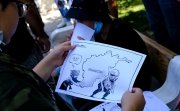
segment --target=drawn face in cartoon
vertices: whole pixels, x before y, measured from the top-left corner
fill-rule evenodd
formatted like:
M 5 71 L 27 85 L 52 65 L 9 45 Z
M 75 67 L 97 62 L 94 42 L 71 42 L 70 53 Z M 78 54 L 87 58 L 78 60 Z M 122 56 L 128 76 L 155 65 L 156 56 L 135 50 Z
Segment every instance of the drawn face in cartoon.
M 81 82 L 77 80 L 79 79 L 78 78 L 80 71 L 78 70 L 71 70 L 71 74 L 70 75 L 73 81 L 76 82 Z
M 108 74 L 110 82 L 111 81 L 116 81 L 117 80 L 119 75 L 119 71 L 115 69 L 112 70 L 108 72 L 110 73 Z

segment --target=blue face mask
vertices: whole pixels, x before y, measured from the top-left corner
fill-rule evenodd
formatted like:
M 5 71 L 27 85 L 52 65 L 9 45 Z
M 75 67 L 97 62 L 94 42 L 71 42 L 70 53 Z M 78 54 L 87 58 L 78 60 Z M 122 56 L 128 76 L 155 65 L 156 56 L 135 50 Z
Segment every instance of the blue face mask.
M 101 31 L 103 24 L 102 22 L 95 22 L 94 25 L 95 34 L 99 33 Z

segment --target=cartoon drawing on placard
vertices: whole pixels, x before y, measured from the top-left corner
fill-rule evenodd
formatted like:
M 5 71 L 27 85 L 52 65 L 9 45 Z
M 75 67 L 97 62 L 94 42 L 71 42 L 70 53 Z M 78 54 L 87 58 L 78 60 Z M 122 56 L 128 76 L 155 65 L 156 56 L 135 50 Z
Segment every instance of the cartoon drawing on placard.
M 131 90 L 133 84 L 140 68 L 145 58 L 146 57 L 142 54 L 132 51 L 107 45 L 94 42 L 86 41 L 82 40 L 82 41 L 75 42 L 73 43 L 77 46 L 76 47 L 67 57 L 62 67 L 61 74 L 59 78 L 57 87 L 56 88 L 56 92 L 58 92 L 70 95 L 89 99 L 94 100 L 96 100 L 108 102 L 119 102 L 124 91 L 129 90 Z
M 116 67 L 119 63 L 120 62 L 124 62 L 129 63 L 133 61 L 131 61 L 124 57 L 125 58 L 120 58 L 119 55 L 114 55 L 113 56 L 112 51 L 109 50 L 105 52 L 105 53 L 97 55 L 92 55 L 88 58 L 84 59 L 84 61 L 82 61 L 82 55 L 77 54 L 73 54 L 69 60 L 69 62 L 72 66 L 73 69 L 70 72 L 70 74 L 68 78 L 61 83 L 60 89 L 65 90 L 69 90 L 73 91 L 72 89 L 72 85 L 76 85 L 74 86 L 84 89 L 82 88 L 88 87 L 90 88 L 96 86 L 93 84 L 97 81 L 101 81 L 98 84 L 98 88 L 91 92 L 92 93 L 87 96 L 93 97 L 95 97 L 93 96 L 100 92 L 104 92 L 104 94 L 100 95 L 102 96 L 98 98 L 105 99 L 110 93 L 111 95 L 114 91 L 115 83 L 118 78 L 120 74 L 120 72 Z M 114 60 L 112 62 L 112 66 L 110 66 L 106 65 L 107 69 L 107 71 L 105 71 L 100 68 L 96 68 L 93 66 L 88 65 L 93 63 L 91 62 L 97 61 L 95 62 L 100 62 L 106 58 L 107 56 L 112 58 L 110 59 Z M 82 65 L 82 71 L 76 69 L 77 66 L 78 68 L 78 65 Z M 83 78 L 79 80 L 78 79 L 78 78 Z M 89 75 L 93 73 L 93 77 L 92 75 Z M 79 73 L 82 72 L 82 74 Z
M 120 73 L 119 72 L 117 69 L 109 69 L 108 76 L 103 79 L 103 82 L 102 80 L 99 84 L 98 82 L 98 87 L 93 93 L 91 96 L 92 97 L 96 94 L 102 91 L 103 92 L 105 93 L 102 98 L 103 99 L 107 99 L 105 97 L 109 95 L 109 94 L 114 92 L 114 88 L 115 82 L 118 78 Z
M 66 90 L 70 90 L 73 88 L 71 86 L 74 84 L 76 84 L 81 81 L 78 81 L 78 77 L 80 72 L 79 70 L 71 70 L 70 77 L 63 81 L 63 82 L 60 87 L 60 89 Z
M 112 68 L 116 68 L 118 65 L 118 68 L 121 62 L 129 63 L 133 61 L 126 59 L 128 58 L 122 57 L 124 58 L 120 58 L 119 55 L 114 55 L 113 56 L 112 51 L 109 50 L 104 53 L 96 55 L 90 55 L 90 57 L 89 58 L 85 58 L 82 64 L 82 80 L 79 84 L 79 86 L 83 88 L 86 87 L 93 87 L 95 82 L 98 80 L 101 80 L 108 77 L 108 72 L 110 71 L 108 71 L 110 67 Z M 107 64 L 102 64 L 102 62 L 106 59 L 109 58 L 110 61 L 111 59 L 111 66 L 110 66 Z M 93 63 L 97 63 L 97 65 L 92 65 L 90 64 L 95 64 Z M 119 71 L 116 69 L 119 73 L 121 71 Z

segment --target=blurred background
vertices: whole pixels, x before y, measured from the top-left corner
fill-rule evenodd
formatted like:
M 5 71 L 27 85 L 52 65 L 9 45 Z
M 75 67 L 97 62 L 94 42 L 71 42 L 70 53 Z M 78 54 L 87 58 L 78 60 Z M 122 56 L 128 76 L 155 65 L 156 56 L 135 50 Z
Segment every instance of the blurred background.
M 150 37 L 152 37 L 152 33 L 149 28 L 145 10 L 144 5 L 143 5 L 141 0 L 117 0 L 118 8 L 118 17 L 124 22 L 128 24 L 134 28 L 147 35 Z M 36 0 L 36 4 L 37 3 L 42 17 L 45 24 L 45 29 L 50 36 L 50 34 L 51 32 L 56 29 L 57 24 L 61 22 L 61 18 L 62 18 L 60 13 L 54 1 L 55 0 Z
M 148 23 L 146 16 L 146 14 L 144 6 L 141 0 L 117 0 L 118 6 L 118 17 L 122 19 L 122 21 L 124 21 L 126 23 L 131 24 L 129 25 L 136 29 L 145 34 L 152 37 L 152 33 L 149 28 Z

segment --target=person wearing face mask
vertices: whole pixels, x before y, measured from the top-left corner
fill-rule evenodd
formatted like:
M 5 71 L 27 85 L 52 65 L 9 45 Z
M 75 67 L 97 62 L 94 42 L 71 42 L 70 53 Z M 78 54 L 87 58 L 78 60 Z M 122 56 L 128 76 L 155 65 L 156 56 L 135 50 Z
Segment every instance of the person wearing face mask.
M 128 49 L 142 53 L 147 55 L 146 59 L 135 81 L 134 85 L 135 87 L 139 87 L 143 90 L 150 90 L 150 87 L 152 74 L 156 74 L 151 63 L 145 44 L 141 38 L 136 32 L 135 30 L 126 24 L 121 22 L 121 20 L 117 18 L 112 18 L 110 15 L 108 7 L 108 3 L 104 0 L 73 0 L 72 4 L 69 10 L 66 15 L 67 18 L 73 18 L 77 21 L 86 25 L 91 28 L 95 30 L 95 32 L 93 36 L 92 41 L 108 44 Z M 82 100 L 78 101 L 79 100 L 75 100 L 79 102 L 73 102 L 75 103 L 82 102 Z
M 53 70 L 58 66 L 62 65 L 67 54 L 69 50 L 73 49 L 75 46 L 71 46 L 71 42 L 67 41 L 61 44 L 59 44 L 41 61 L 33 68 L 33 70 L 27 68 L 22 65 L 16 60 L 4 53 L 4 46 L 8 44 L 11 40 L 12 36 L 15 32 L 18 24 L 19 18 L 24 12 L 24 10 L 20 11 L 17 10 L 21 9 L 27 5 L 17 0 L 0 0 L 0 87 L 0 102 L 1 100 L 0 109 L 2 111 L 61 111 L 59 110 L 65 111 L 69 111 L 67 108 L 63 109 L 57 107 L 56 101 L 49 87 L 46 82 Z M 138 88 L 134 88 L 133 92 L 126 92 L 122 99 L 122 107 L 123 111 L 140 111 L 145 106 L 145 102 L 142 91 Z M 60 102 L 61 106 L 65 105 L 64 102 Z M 133 99 L 130 101 L 128 100 Z
M 147 55 L 146 59 L 138 75 L 134 85 L 135 86 L 142 88 L 144 90 L 149 90 L 150 88 L 152 70 L 153 66 L 151 64 L 145 44 L 138 34 L 137 34 L 135 30 L 126 24 L 121 22 L 120 19 L 111 18 L 109 14 L 108 5 L 108 3 L 103 0 L 73 0 L 72 4 L 68 12 L 67 11 L 66 17 L 75 19 L 79 22 L 82 23 L 95 30 L 94 36 L 93 36 L 95 41 L 98 42 L 112 45 L 117 46 L 135 51 L 142 53 Z

